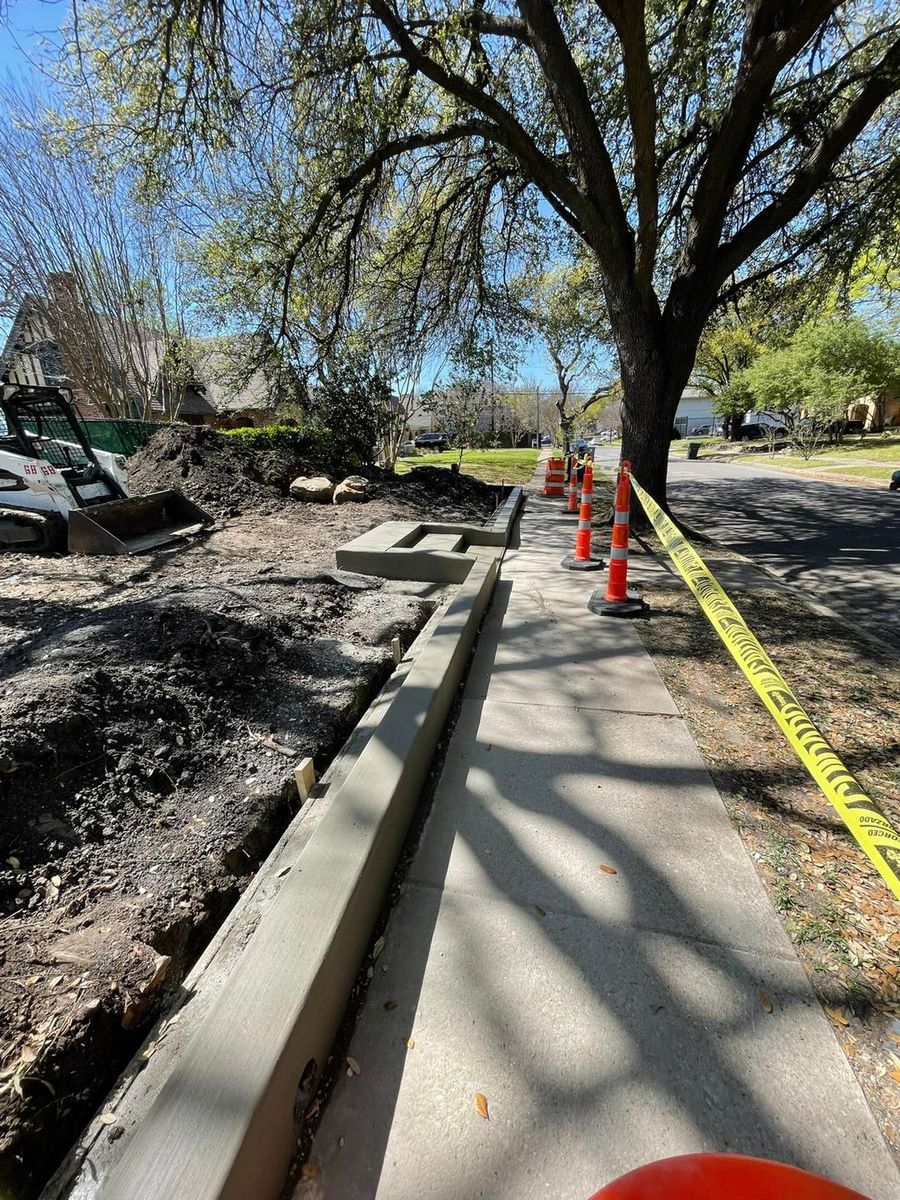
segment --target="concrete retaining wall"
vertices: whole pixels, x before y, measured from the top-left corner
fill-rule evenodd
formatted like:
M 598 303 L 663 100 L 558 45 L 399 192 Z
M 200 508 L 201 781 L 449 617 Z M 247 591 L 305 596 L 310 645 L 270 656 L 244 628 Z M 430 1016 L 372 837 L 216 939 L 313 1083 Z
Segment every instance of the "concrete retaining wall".
M 522 498 L 519 488 L 497 512 L 493 529 L 472 531 L 477 538 L 499 542 L 449 556 L 466 564 L 465 575 L 449 605 L 436 617 L 418 654 L 397 685 L 388 688 L 364 744 L 312 830 L 305 829 L 303 849 L 278 872 L 283 877 L 249 935 L 248 941 L 202 1014 L 155 1094 L 132 1106 L 120 1141 L 87 1158 L 73 1189 L 48 1188 L 47 1195 L 110 1200 L 263 1200 L 277 1195 L 296 1145 L 295 1106 L 302 1113 L 318 1072 L 326 1060 L 378 916 L 448 711 L 464 674 Z M 428 532 L 458 530 L 444 525 Z M 291 829 L 278 849 L 290 844 Z

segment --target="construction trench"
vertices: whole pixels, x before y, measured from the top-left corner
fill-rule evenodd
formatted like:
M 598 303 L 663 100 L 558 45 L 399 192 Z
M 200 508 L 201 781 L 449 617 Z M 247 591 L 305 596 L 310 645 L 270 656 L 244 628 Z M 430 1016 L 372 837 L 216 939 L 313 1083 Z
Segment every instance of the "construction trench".
M 447 583 L 382 579 L 336 568 L 334 549 L 386 520 L 435 518 L 480 523 L 495 509 L 501 490 L 433 468 L 399 479 L 373 475 L 365 502 L 336 506 L 297 502 L 287 494 L 287 482 L 305 466 L 283 455 L 262 458 L 203 430 L 172 430 L 141 451 L 132 473 L 139 489 L 178 485 L 219 518 L 212 535 L 166 553 L 125 559 L 5 554 L 0 589 L 0 663 L 5 683 L 0 704 L 0 776 L 4 821 L 0 861 L 0 1195 L 21 1200 L 38 1195 L 158 1018 L 183 1000 L 184 983 L 300 809 L 293 769 L 306 756 L 322 774 L 394 671 L 397 644 L 404 653 L 453 591 Z

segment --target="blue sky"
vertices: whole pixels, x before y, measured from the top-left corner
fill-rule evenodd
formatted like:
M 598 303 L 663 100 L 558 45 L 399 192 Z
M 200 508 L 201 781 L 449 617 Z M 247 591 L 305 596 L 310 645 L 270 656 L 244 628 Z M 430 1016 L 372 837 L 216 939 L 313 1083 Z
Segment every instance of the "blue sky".
M 10 76 L 35 80 L 40 79 L 39 63 L 42 43 L 57 41 L 59 27 L 65 22 L 70 10 L 69 0 L 8 0 L 6 18 L 0 21 L 0 77 Z M 520 379 L 548 388 L 556 386 L 556 380 L 549 362 L 537 344 L 523 351 L 523 357 L 517 366 L 516 373 Z M 593 386 L 593 380 L 587 379 L 579 386 L 588 389 Z M 0 319 L 0 347 L 6 332 Z M 501 373 L 498 363 L 498 378 Z
M 37 58 L 41 37 L 54 37 L 69 11 L 69 0 L 8 0 L 8 10 L 5 22 L 0 22 L 0 71 L 4 74 L 11 72 L 17 75 L 32 73 L 33 69 L 30 60 Z

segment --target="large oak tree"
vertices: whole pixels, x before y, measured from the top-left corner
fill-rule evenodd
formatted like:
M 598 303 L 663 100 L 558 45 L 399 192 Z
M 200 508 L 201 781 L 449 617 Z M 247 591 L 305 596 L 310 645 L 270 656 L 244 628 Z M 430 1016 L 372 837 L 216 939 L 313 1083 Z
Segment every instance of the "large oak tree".
M 222 178 L 220 163 L 251 155 L 272 127 L 279 132 L 266 146 L 291 178 L 287 208 L 241 230 L 256 276 L 280 302 L 272 314 L 288 333 L 297 290 L 310 289 L 309 264 L 328 265 L 328 289 L 337 309 L 352 304 L 359 263 L 379 241 L 387 219 L 401 222 L 403 271 L 449 279 L 479 304 L 501 285 L 508 258 L 519 263 L 538 249 L 548 263 L 573 257 L 578 242 L 593 256 L 619 359 L 624 397 L 624 449 L 640 479 L 664 502 L 668 433 L 705 324 L 716 304 L 774 272 L 811 270 L 819 254 L 854 256 L 877 222 L 897 214 L 900 15 L 896 2 L 844 3 L 826 0 L 479 0 L 469 5 L 434 0 L 135 0 L 83 20 L 77 31 L 91 87 L 91 112 L 103 125 L 119 127 L 151 164 L 160 147 L 188 152 L 200 183 Z

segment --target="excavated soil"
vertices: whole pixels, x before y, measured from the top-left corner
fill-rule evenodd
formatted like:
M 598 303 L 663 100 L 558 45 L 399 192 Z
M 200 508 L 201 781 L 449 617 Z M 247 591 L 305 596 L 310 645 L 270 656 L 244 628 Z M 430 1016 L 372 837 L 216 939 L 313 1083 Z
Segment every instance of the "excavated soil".
M 170 487 L 180 488 L 215 517 L 233 517 L 246 514 L 276 513 L 295 504 L 287 489 L 296 476 L 326 474 L 337 482 L 342 475 L 284 447 L 262 453 L 235 438 L 204 428 L 173 426 L 156 434 L 129 462 L 130 489 L 137 494 Z M 441 517 L 448 520 L 481 520 L 495 493 L 488 486 L 475 479 L 437 467 L 423 466 L 402 477 L 373 468 L 361 472 L 371 481 L 367 500 L 411 506 L 415 515 L 432 511 L 437 502 Z
M 282 491 L 298 464 L 275 464 L 204 430 L 166 431 L 143 451 L 132 475 L 133 492 L 176 482 L 200 504 L 237 514 L 188 547 L 136 559 L 3 556 L 0 583 L 0 1066 L 0 1197 L 34 1197 L 139 1041 L 142 1032 L 186 973 L 295 812 L 294 765 L 308 754 L 322 771 L 392 668 L 391 637 L 408 646 L 440 597 L 434 590 L 336 572 L 333 548 L 387 518 L 484 519 L 495 501 L 490 488 L 426 467 L 397 482 L 375 478 L 369 503 L 337 506 L 293 502 Z

